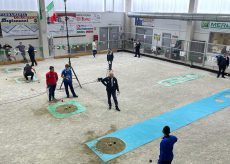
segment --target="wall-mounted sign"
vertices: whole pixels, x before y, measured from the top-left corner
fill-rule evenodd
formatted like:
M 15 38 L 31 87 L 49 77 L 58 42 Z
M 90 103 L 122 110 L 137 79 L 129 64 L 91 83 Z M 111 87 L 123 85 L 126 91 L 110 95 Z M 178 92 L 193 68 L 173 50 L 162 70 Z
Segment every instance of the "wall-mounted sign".
M 100 14 L 82 14 L 72 13 L 68 13 L 68 29 L 69 35 L 76 35 L 93 33 L 94 31 L 94 27 L 91 23 L 100 22 L 101 16 Z M 66 34 L 66 29 L 65 14 L 63 13 L 57 13 L 57 17 L 56 21 L 52 24 L 48 24 L 48 30 L 50 35 L 55 36 L 65 36 Z
M 38 35 L 39 33 L 38 17 L 37 12 L 0 12 L 0 19 L 2 30 L 3 37 L 12 36 L 31 36 Z
M 202 21 L 201 24 L 201 28 L 206 29 L 230 29 L 230 23 L 228 22 L 216 22 L 206 21 Z
M 148 18 L 135 18 L 135 25 L 138 26 L 143 26 L 154 27 L 154 19 Z
M 76 20 L 79 24 L 79 22 L 84 23 L 100 23 L 101 21 L 101 14 L 95 13 L 89 13 L 85 14 L 76 14 Z

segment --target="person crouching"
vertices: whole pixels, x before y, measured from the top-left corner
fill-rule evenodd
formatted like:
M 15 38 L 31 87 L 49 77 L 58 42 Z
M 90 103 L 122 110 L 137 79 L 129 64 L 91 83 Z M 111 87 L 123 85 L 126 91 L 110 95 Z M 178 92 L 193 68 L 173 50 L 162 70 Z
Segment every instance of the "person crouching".
M 28 78 L 30 75 L 31 79 L 32 82 L 33 79 L 35 70 L 32 68 L 33 67 L 28 64 L 26 64 L 26 66 L 24 68 L 23 74 L 26 80 L 28 81 L 29 80 Z

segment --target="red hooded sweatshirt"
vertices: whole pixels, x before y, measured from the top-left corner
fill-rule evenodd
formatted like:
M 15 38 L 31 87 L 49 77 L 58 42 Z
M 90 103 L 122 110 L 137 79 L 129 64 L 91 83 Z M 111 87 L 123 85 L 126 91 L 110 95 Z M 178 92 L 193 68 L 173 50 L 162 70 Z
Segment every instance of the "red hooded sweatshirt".
M 58 76 L 56 72 L 48 72 L 46 75 L 46 84 L 49 85 L 56 85 L 56 84 L 58 80 Z

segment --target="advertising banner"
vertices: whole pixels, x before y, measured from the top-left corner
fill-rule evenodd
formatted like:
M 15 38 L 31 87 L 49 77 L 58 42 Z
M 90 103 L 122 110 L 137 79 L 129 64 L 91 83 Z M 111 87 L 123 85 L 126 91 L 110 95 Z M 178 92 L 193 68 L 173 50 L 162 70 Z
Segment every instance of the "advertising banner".
M 69 35 L 79 35 L 93 33 L 94 31 L 94 27 L 92 23 L 99 22 L 100 22 L 101 17 L 100 14 L 84 14 L 68 13 L 67 17 L 68 19 L 68 29 Z M 65 14 L 63 13 L 57 13 L 57 18 L 56 22 L 49 24 L 48 25 L 48 30 L 50 35 L 55 36 L 65 36 L 66 34 L 66 29 Z
M 35 36 L 39 35 L 39 34 L 38 16 L 36 12 L 0 12 L 0 19 L 3 37 L 12 36 Z
M 228 22 L 216 22 L 206 21 L 202 21 L 201 24 L 201 28 L 204 29 L 230 29 L 230 23 Z

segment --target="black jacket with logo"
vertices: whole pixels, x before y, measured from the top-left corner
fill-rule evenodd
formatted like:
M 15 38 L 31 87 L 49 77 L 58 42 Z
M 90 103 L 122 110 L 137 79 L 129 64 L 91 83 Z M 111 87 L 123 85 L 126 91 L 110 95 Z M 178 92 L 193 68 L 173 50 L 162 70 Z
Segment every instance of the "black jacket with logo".
M 119 87 L 117 79 L 114 77 L 113 76 L 113 86 L 112 83 L 111 84 L 112 80 L 110 77 L 107 77 L 101 80 L 101 82 L 106 86 L 106 90 L 110 92 L 116 91 L 116 89 L 119 93 Z

